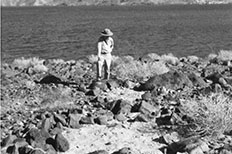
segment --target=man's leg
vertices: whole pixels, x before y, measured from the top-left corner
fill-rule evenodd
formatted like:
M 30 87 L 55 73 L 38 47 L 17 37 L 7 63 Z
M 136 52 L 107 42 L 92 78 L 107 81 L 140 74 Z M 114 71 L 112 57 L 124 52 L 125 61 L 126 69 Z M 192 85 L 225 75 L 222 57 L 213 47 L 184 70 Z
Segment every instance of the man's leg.
M 102 58 L 98 60 L 97 63 L 97 79 L 101 79 L 102 75 L 102 67 L 104 63 L 104 58 L 103 60 Z
M 109 79 L 110 77 L 110 69 L 112 58 L 112 56 L 111 55 L 107 55 L 107 57 L 105 59 L 105 79 Z

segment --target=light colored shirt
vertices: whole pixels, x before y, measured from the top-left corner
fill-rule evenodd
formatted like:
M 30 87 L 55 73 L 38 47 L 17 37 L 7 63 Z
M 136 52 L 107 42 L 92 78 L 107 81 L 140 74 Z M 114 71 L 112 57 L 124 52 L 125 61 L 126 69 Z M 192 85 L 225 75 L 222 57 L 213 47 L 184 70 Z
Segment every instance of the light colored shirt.
M 110 37 L 106 40 L 105 40 L 101 37 L 100 36 L 98 43 L 98 55 L 103 54 L 110 54 L 112 51 L 114 47 L 114 42 L 112 38 Z

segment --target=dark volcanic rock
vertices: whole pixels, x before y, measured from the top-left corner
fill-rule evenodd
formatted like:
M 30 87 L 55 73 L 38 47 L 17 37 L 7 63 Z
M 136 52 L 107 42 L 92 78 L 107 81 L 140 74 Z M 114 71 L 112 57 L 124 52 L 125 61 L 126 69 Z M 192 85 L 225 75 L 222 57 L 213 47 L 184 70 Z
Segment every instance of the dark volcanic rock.
M 60 122 L 63 126 L 67 126 L 67 123 L 65 117 L 62 116 L 62 115 L 55 113 L 54 114 L 54 118 L 56 122 Z
M 221 74 L 217 72 L 216 73 L 210 74 L 210 75 L 206 77 L 206 79 L 211 80 L 213 84 L 217 84 L 221 85 L 222 88 L 232 89 L 232 78 L 230 77 L 225 77 Z
M 192 153 L 195 154 L 202 154 L 207 153 L 209 152 L 209 148 L 208 145 L 197 137 L 189 137 L 191 138 L 186 138 L 181 140 L 177 142 L 172 142 L 174 143 L 169 144 L 167 151 L 169 153 L 184 152 L 188 152 L 192 154 Z
M 153 105 L 148 102 L 144 101 L 142 101 L 139 105 L 138 111 L 145 115 L 145 116 L 150 118 L 155 116 L 156 115 L 157 115 L 159 109 L 155 108 Z
M 96 96 L 100 95 L 101 91 L 101 89 L 97 87 L 96 88 L 89 90 L 91 91 L 86 92 L 86 95 L 92 96 Z
M 57 134 L 55 138 L 55 148 L 57 151 L 64 152 L 68 150 L 69 148 L 69 143 L 65 137 L 61 134 Z
M 9 146 L 6 151 L 7 153 L 8 154 L 18 154 L 18 149 L 14 144 L 13 146 Z
M 40 130 L 36 128 L 32 128 L 27 134 L 26 137 L 25 136 L 27 142 L 34 147 L 36 147 L 40 148 L 45 149 L 46 144 L 46 140 L 50 137 L 49 133 L 43 130 Z
M 103 150 L 99 150 L 91 152 L 88 154 L 109 154 L 107 151 Z
M 111 79 L 109 80 L 108 80 L 106 84 L 107 84 L 107 87 L 111 90 L 117 88 L 118 88 L 124 83 L 122 81 L 115 79 Z
M 24 146 L 25 147 L 22 147 L 18 149 L 19 153 L 20 154 L 29 154 L 34 150 L 28 147 Z
M 132 149 L 128 147 L 125 147 L 113 153 L 114 154 L 133 154 L 133 153 Z
M 94 118 L 91 116 L 87 116 L 85 117 L 81 117 L 80 122 L 80 124 L 94 124 Z
M 105 80 L 101 80 L 103 81 L 94 81 L 90 84 L 89 89 L 93 89 L 91 90 L 98 88 L 99 88 L 99 89 L 104 91 L 108 89 L 107 85 L 107 81 Z
M 53 75 L 48 75 L 46 76 L 42 79 L 38 82 L 40 83 L 45 84 L 56 83 L 54 84 L 62 83 L 61 79 Z
M 172 71 L 161 75 L 156 75 L 151 78 L 146 82 L 139 87 L 138 89 L 141 90 L 145 91 L 149 90 L 153 90 L 155 88 L 164 87 L 168 89 L 174 89 L 172 90 L 180 89 L 184 88 L 186 86 L 191 87 L 193 86 L 191 80 L 189 80 L 188 76 L 183 73 L 176 71 Z
M 215 85 L 216 83 L 220 84 L 220 80 L 219 82 L 220 78 L 224 77 L 219 73 L 217 72 L 215 73 L 213 73 L 207 76 L 206 75 L 206 79 L 211 80 Z
M 106 125 L 107 124 L 107 120 L 108 120 L 107 116 L 101 115 L 103 116 L 100 116 L 94 119 L 94 122 L 100 125 Z
M 110 106 L 110 110 L 115 114 L 119 114 L 121 113 L 127 115 L 129 113 L 130 113 L 132 107 L 129 102 L 128 102 L 124 100 L 116 100 L 118 101 L 114 101 Z

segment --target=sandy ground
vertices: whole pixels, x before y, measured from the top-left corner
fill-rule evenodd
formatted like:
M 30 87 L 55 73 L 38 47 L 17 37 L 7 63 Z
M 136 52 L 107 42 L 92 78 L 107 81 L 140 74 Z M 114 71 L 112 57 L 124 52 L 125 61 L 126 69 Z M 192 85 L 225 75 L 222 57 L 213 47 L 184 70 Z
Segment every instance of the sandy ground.
M 153 140 L 159 136 L 152 127 L 152 122 L 148 123 L 136 122 L 131 123 L 125 122 L 127 123 L 121 123 L 117 121 L 111 121 L 109 125 L 105 126 L 106 125 L 86 125 L 79 129 L 72 129 L 68 128 L 64 131 L 63 135 L 68 140 L 70 144 L 70 149 L 66 152 L 62 154 L 86 154 L 98 150 L 105 150 L 110 153 L 112 153 L 122 148 L 126 147 L 130 147 L 133 151 L 134 154 L 163 154 L 157 149 L 164 145 L 158 143 Z M 133 104 L 134 101 L 141 98 L 141 95 L 145 92 L 137 92 L 133 90 L 127 89 L 118 88 L 103 94 L 101 96 L 106 98 L 109 100 L 115 100 L 122 99 L 127 101 Z
M 141 99 L 141 96 L 146 92 L 141 91 L 141 92 L 136 91 L 126 88 L 117 88 L 115 89 L 114 89 L 108 92 L 103 93 L 101 96 L 106 98 L 110 101 L 111 100 L 117 100 L 121 99 L 132 103 L 137 99 Z
M 63 133 L 64 137 L 69 141 L 70 145 L 70 149 L 66 152 L 61 154 L 86 154 L 93 151 L 98 150 L 105 150 L 110 153 L 112 153 L 124 147 L 130 147 L 133 151 L 134 154 L 163 154 L 157 149 L 163 146 L 163 145 L 154 141 L 155 138 L 158 138 L 158 134 L 149 130 L 151 124 L 138 122 L 121 124 L 116 122 L 108 126 L 102 125 L 87 125 L 79 129 L 66 129 Z

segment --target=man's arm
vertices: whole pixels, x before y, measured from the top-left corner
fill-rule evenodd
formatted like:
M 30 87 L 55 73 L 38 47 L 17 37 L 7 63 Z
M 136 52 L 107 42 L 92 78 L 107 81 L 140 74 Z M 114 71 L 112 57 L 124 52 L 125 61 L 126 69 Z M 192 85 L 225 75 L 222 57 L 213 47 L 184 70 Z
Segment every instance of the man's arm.
M 111 37 L 111 43 L 112 43 L 111 47 L 113 50 L 114 46 L 114 41 Z
M 98 59 L 101 55 L 102 45 L 102 42 L 98 42 L 97 46 L 98 50 Z

